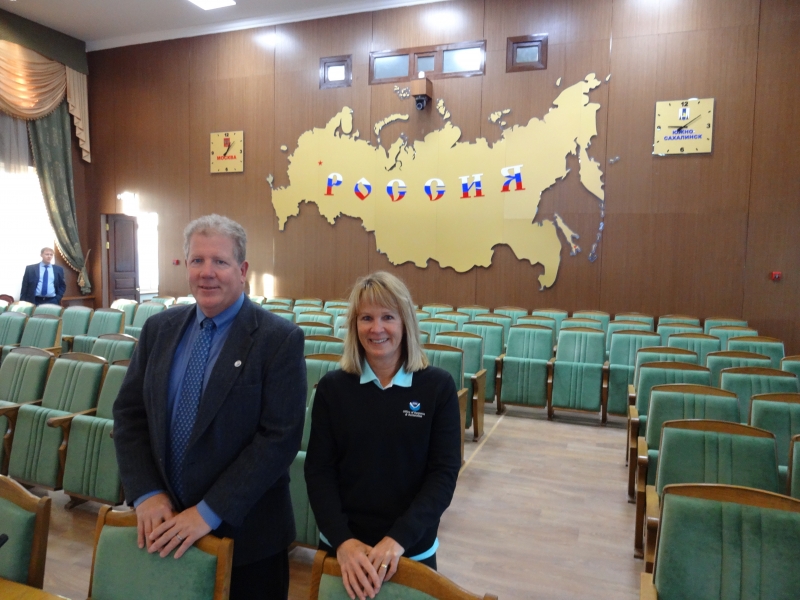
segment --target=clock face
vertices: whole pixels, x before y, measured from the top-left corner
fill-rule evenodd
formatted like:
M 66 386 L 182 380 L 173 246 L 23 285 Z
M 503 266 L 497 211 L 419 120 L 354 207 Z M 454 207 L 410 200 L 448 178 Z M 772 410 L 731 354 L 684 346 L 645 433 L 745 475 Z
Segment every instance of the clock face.
M 232 131 L 230 132 L 218 132 L 210 134 L 210 173 L 238 172 L 243 172 L 243 161 L 244 157 L 243 144 L 243 131 Z
M 712 152 L 713 130 L 714 98 L 701 99 L 693 98 L 686 100 L 660 101 L 656 103 L 653 154 L 662 156 L 687 154 L 708 153 Z

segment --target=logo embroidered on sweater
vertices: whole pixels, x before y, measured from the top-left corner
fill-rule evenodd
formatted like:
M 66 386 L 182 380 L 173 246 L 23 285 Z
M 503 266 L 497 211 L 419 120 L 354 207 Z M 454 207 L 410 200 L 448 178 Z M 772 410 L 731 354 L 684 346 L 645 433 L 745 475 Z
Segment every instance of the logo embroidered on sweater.
M 409 406 L 410 410 L 406 409 L 403 412 L 404 416 L 410 417 L 421 418 L 425 416 L 425 412 L 420 412 L 421 407 L 421 403 L 417 401 L 410 401 Z

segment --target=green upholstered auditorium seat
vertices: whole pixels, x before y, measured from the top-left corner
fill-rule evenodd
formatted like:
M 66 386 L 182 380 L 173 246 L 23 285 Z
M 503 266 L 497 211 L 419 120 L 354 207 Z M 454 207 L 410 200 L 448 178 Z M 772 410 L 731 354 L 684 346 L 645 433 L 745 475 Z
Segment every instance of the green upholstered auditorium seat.
M 788 479 L 789 495 L 793 498 L 800 499 L 800 435 L 796 435 L 792 437 L 790 444 Z
M 540 315 L 530 315 L 526 316 L 518 317 L 517 324 L 522 325 L 535 325 L 547 327 L 552 330 L 552 345 L 555 346 L 556 336 L 556 322 L 553 318 Z
M 290 309 L 293 304 L 293 299 L 286 297 L 278 297 L 272 296 L 274 297 L 268 297 L 267 302 L 270 303 L 274 303 L 281 304 Z
M 471 321 L 464 324 L 463 331 L 479 335 L 483 338 L 484 344 L 483 367 L 487 371 L 485 397 L 486 401 L 491 402 L 494 400 L 496 389 L 496 360 L 504 351 L 505 340 L 504 333 L 504 327 L 500 324 L 481 321 Z
M 729 598 L 764 600 L 796 597 L 800 584 L 800 571 L 796 567 L 800 559 L 800 546 L 796 543 L 800 534 L 800 501 L 760 490 L 720 485 L 672 485 L 664 489 L 661 513 L 661 524 L 653 578 L 642 573 L 641 598 L 649 600 L 725 600 Z
M 63 468 L 66 448 L 62 446 L 63 432 L 61 428 L 53 428 L 46 426 L 49 419 L 95 408 L 102 379 L 107 366 L 106 360 L 89 354 L 68 353 L 55 360 L 47 380 L 40 405 L 24 405 L 20 407 L 16 423 L 9 464 L 9 475 L 24 484 L 35 485 L 55 490 L 62 488 Z
M 322 311 L 310 311 L 302 313 L 302 322 L 315 322 L 322 323 L 333 326 L 334 322 L 334 315 L 330 313 Z
M 651 391 L 649 411 L 646 428 L 643 436 L 639 436 L 637 443 L 636 484 L 636 522 L 635 539 L 641 541 L 643 536 L 646 487 L 655 485 L 663 423 L 670 421 L 693 419 L 705 419 L 738 423 L 738 403 L 735 394 L 711 386 L 687 384 L 655 385 Z M 637 554 L 641 554 L 641 545 L 637 545 Z
M 347 306 L 342 306 L 335 305 L 324 308 L 324 312 L 328 313 L 332 315 L 335 323 L 337 318 L 342 315 L 346 315 L 349 310 Z
M 321 335 L 311 335 L 304 338 L 304 355 L 307 356 L 313 354 L 335 354 L 342 355 L 344 348 L 344 340 L 333 336 Z
M 457 330 L 461 331 L 465 322 L 471 321 L 470 315 L 465 313 L 461 313 L 456 311 L 445 311 L 443 312 L 437 313 L 436 318 L 441 319 L 449 320 L 455 322 L 457 326 Z
M 421 310 L 428 313 L 430 316 L 430 318 L 435 318 L 437 313 L 442 312 L 449 312 L 453 311 L 453 307 L 449 304 L 435 303 L 429 303 L 421 306 Z
M 640 331 L 651 332 L 651 331 L 647 324 L 640 321 L 619 321 L 615 320 L 608 323 L 606 333 L 606 358 L 610 359 L 611 340 L 613 334 L 619 331 Z
M 416 561 L 400 556 L 397 571 L 390 581 L 383 583 L 378 597 L 382 600 L 435 600 L 439 599 L 454 600 L 497 600 L 497 596 L 487 594 L 482 596 L 471 593 L 455 584 L 440 573 Z M 334 556 L 329 556 L 324 550 L 317 550 L 312 567 L 309 599 L 314 600 L 350 600 L 342 581 L 342 575 L 340 567 Z
M 469 305 L 465 306 L 459 307 L 455 311 L 462 313 L 470 315 L 470 321 L 474 321 L 476 316 L 480 314 L 490 313 L 490 309 L 487 307 L 479 305 Z
M 718 351 L 707 354 L 706 363 L 711 372 L 712 385 L 719 386 L 720 382 L 720 374 L 723 369 L 734 367 L 770 367 L 771 363 L 771 359 L 767 356 L 749 352 Z
M 88 330 L 94 311 L 93 309 L 82 306 L 71 306 L 66 308 L 62 314 L 62 352 L 68 352 L 72 347 L 72 343 L 75 335 L 85 334 Z
M 124 323 L 125 316 L 123 312 L 115 309 L 97 309 L 93 314 L 87 333 L 74 336 L 71 348 L 71 352 L 90 353 L 96 339 L 102 334 L 117 333 L 123 333 L 125 328 Z M 137 311 L 141 310 L 141 306 Z
M 296 314 L 292 310 L 288 310 L 281 308 L 266 308 L 266 304 L 265 306 L 266 310 L 268 310 L 277 316 L 281 317 L 294 323 L 296 319 Z
M 511 317 L 502 314 L 486 313 L 476 315 L 475 321 L 482 322 L 492 323 L 501 325 L 503 328 L 503 332 L 504 350 L 507 342 L 509 331 L 513 321 Z
M 93 346 L 91 354 L 105 358 L 110 365 L 118 361 L 131 359 L 137 343 L 137 339 L 129 335 L 123 334 L 105 334 L 98 337 Z
M 18 348 L 11 351 L 9 355 L 0 368 L 0 430 L 4 435 L 0 448 L 0 473 L 7 474 L 8 470 L 9 454 L 13 440 L 19 410 L 23 404 L 41 399 L 45 386 L 53 354 L 44 350 L 31 348 Z
M 736 393 L 739 403 L 739 419 L 741 423 L 747 423 L 750 415 L 750 405 L 752 396 L 759 394 L 776 393 L 791 393 L 800 392 L 800 387 L 798 383 L 798 379 L 794 374 L 775 369 L 762 367 L 734 367 L 721 370 L 720 378 L 720 388 Z
M 627 312 L 623 313 L 616 313 L 613 320 L 636 321 L 646 323 L 649 327 L 649 331 L 654 331 L 654 326 L 655 320 L 653 316 L 635 312 Z
M 29 302 L 23 301 L 16 301 L 9 305 L 6 312 L 13 312 L 20 313 L 24 314 L 29 317 L 32 316 L 33 312 L 35 308 L 35 305 Z
M 781 360 L 781 364 L 780 369 L 792 373 L 800 377 L 800 355 L 796 355 L 794 356 L 788 356 Z
M 308 312 L 320 312 L 320 307 L 315 305 L 295 304 L 291 310 L 295 313 L 296 321 L 300 321 L 304 320 L 302 317 L 303 313 Z
M 663 426 L 659 461 L 655 486 L 648 486 L 646 494 L 645 525 L 645 568 L 651 573 L 656 546 L 656 538 L 659 525 L 659 501 L 666 485 L 688 483 L 734 485 L 778 493 L 778 473 L 774 434 L 742 424 L 709 420 L 668 421 Z
M 416 309 L 415 313 L 418 321 L 420 320 L 427 319 L 431 318 L 431 314 L 426 311 L 420 310 L 421 309 Z
M 728 344 L 729 340 L 738 337 L 747 337 L 758 336 L 757 330 L 744 326 L 718 326 L 709 329 L 709 334 L 721 338 L 721 350 L 728 350 Z
M 544 309 L 535 309 L 531 311 L 531 316 L 544 316 L 552 318 L 556 321 L 556 325 L 555 334 L 557 339 L 560 330 L 562 321 L 566 318 L 568 318 L 568 312 L 560 309 L 542 308 Z
M 131 299 L 120 298 L 115 300 L 111 303 L 110 308 L 120 310 L 125 313 L 125 325 L 128 326 L 133 324 L 133 319 L 139 303 Z
M 341 355 L 333 354 L 312 354 L 305 357 L 307 376 L 307 393 L 306 406 L 309 402 L 317 384 L 326 373 L 339 368 L 339 362 L 341 359 Z
M 668 339 L 670 335 L 685 333 L 703 333 L 702 326 L 683 323 L 676 323 L 660 324 L 660 322 L 656 330 L 661 337 L 661 346 L 668 346 Z
M 638 383 L 638 374 L 642 365 L 651 362 L 680 362 L 690 364 L 699 364 L 699 358 L 696 352 L 679 348 L 663 346 L 656 346 L 654 347 L 646 347 L 640 348 L 637 352 L 635 362 L 635 370 L 633 384 L 635 389 Z
M 259 307 L 263 305 L 266 300 L 266 297 L 262 295 L 249 295 L 248 297 L 250 301 L 257 305 Z
M 483 412 L 485 400 L 486 370 L 483 366 L 483 338 L 476 334 L 460 331 L 453 331 L 438 334 L 434 339 L 434 343 L 458 348 L 463 351 L 464 371 L 463 385 L 457 385 L 457 389 L 463 387 L 467 389 L 467 401 L 465 415 L 465 428 L 468 429 L 473 426 L 472 415 L 478 411 Z
M 742 319 L 725 317 L 709 317 L 704 320 L 703 326 L 704 328 L 704 333 L 709 334 L 711 328 L 723 326 L 729 326 L 748 327 L 747 321 Z
M 684 324 L 700 326 L 700 318 L 688 315 L 672 314 L 659 316 L 658 325 L 675 324 Z
M 110 506 L 101 507 L 96 528 L 92 569 L 89 587 L 89 596 L 93 599 L 135 600 L 147 598 L 162 598 L 172 600 L 221 600 L 228 598 L 233 554 L 233 541 L 228 538 L 218 538 L 210 534 L 198 540 L 179 560 L 163 559 L 156 553 L 152 554 L 139 549 L 137 545 L 137 519 L 134 511 L 113 511 Z
M 549 387 L 547 400 L 548 418 L 552 419 L 556 408 L 600 413 L 602 423 L 606 422 L 608 379 L 608 365 L 605 361 L 605 335 L 602 329 L 576 328 L 562 328 L 559 334 L 555 358 L 547 364 L 552 368 L 549 379 L 553 382 Z
M 784 344 L 782 340 L 764 336 L 743 336 L 730 339 L 728 342 L 728 351 L 752 352 L 770 357 L 771 362 L 770 367 L 777 369 L 781 369 L 781 361 L 785 356 Z
M 33 316 L 37 316 L 46 315 L 50 316 L 61 317 L 64 310 L 62 306 L 54 304 L 46 303 L 35 307 L 33 312 Z
M 323 310 L 328 311 L 329 308 L 343 308 L 347 309 L 349 305 L 348 301 L 343 299 L 336 300 L 329 300 L 325 301 L 323 306 Z
M 573 318 L 588 319 L 599 321 L 602 325 L 603 331 L 608 333 L 608 326 L 611 318 L 610 314 L 602 311 L 590 310 L 583 310 L 579 311 L 574 311 L 572 315 Z
M 551 328 L 535 325 L 518 325 L 511 328 L 506 352 L 498 359 L 498 412 L 503 412 L 503 404 L 543 407 L 547 406 L 547 391 L 548 363 L 553 356 L 552 332 Z
M 517 320 L 521 317 L 528 316 L 528 312 L 525 308 L 510 306 L 496 307 L 492 312 L 496 314 L 507 316 L 512 319 L 512 325 L 517 325 Z
M 768 393 L 754 395 L 751 400 L 749 422 L 751 426 L 767 430 L 775 435 L 777 447 L 779 472 L 779 483 L 781 493 L 787 493 L 787 487 L 790 443 L 793 436 L 800 434 L 800 393 Z
M 63 491 L 72 498 L 65 508 L 71 508 L 87 500 L 91 500 L 112 505 L 119 505 L 123 500 L 121 484 L 114 445 L 111 435 L 113 428 L 113 406 L 127 371 L 127 360 L 109 366 L 100 391 L 96 411 L 88 411 L 80 415 L 71 415 L 51 420 L 51 426 L 61 427 L 65 438 L 68 439 L 63 480 Z
M 646 431 L 650 396 L 652 388 L 658 385 L 682 383 L 709 386 L 710 382 L 710 373 L 708 369 L 695 364 L 680 362 L 651 362 L 642 364 L 639 373 L 639 377 L 635 389 L 630 392 L 634 402 L 628 408 L 627 428 L 628 432 L 628 498 L 630 503 L 635 500 L 635 484 L 636 454 L 638 447 L 638 437 Z
M 172 307 L 175 303 L 175 297 L 169 296 L 157 296 L 150 299 L 149 301 L 162 304 L 167 308 Z
M 459 398 L 460 408 L 464 425 L 466 427 L 468 409 L 472 408 L 470 417 L 473 429 L 473 440 L 477 441 L 483 434 L 484 412 L 482 403 L 477 403 L 480 409 L 472 402 L 465 385 L 464 364 L 464 352 L 461 348 L 438 343 L 427 343 L 422 345 L 423 350 L 428 358 L 429 364 L 443 369 L 449 373 L 453 379 Z M 462 461 L 463 459 L 463 447 L 462 449 Z
M 605 333 L 602 322 L 595 319 L 571 317 L 563 319 L 560 326 L 560 330 L 571 328 L 585 328 L 596 329 Z
M 5 346 L 12 346 L 20 343 L 28 318 L 24 313 L 14 312 L 5 312 L 0 315 L 0 345 Z
M 429 339 L 434 339 L 437 334 L 452 331 L 456 331 L 458 328 L 457 322 L 439 318 L 430 318 L 428 319 L 423 319 L 418 321 L 420 330 L 429 334 Z
M 275 309 L 292 311 L 290 305 L 280 302 L 275 302 L 267 300 L 261 306 L 263 309 L 271 311 Z
M 323 306 L 323 301 L 318 298 L 312 298 L 299 298 L 295 300 L 295 305 L 308 306 L 317 306 L 319 311 Z
M 313 335 L 322 335 L 333 336 L 335 332 L 333 326 L 324 323 L 309 321 L 298 321 L 297 326 L 303 330 L 304 335 L 308 336 Z M 301 314 L 300 318 L 302 318 Z
M 51 499 L 47 496 L 40 498 L 32 494 L 19 484 L 4 476 L 0 476 L 0 530 L 9 537 L 0 552 L 0 579 L 9 580 L 35 588 L 42 589 L 43 585 L 51 507 Z
M 627 416 L 629 403 L 629 387 L 634 381 L 636 359 L 638 351 L 643 348 L 651 348 L 660 341 L 660 336 L 654 332 L 641 330 L 616 330 L 608 336 L 610 340 L 608 357 L 609 367 L 609 381 L 607 410 L 611 414 Z M 610 329 L 614 322 L 609 324 Z
M 311 426 L 311 418 L 315 394 L 315 389 L 311 395 L 307 404 L 300 450 L 290 466 L 290 493 L 295 523 L 296 533 L 295 542 L 302 545 L 313 547 L 317 547 L 319 543 L 319 529 L 309 502 L 304 472 L 304 467 Z
M 717 337 L 699 333 L 679 333 L 670 335 L 667 341 L 667 346 L 677 348 L 685 349 L 694 352 L 698 355 L 698 363 L 702 366 L 706 366 L 706 357 L 711 352 L 717 352 L 721 350 L 721 341 Z
M 192 296 L 181 296 L 176 299 L 174 306 L 189 305 L 196 304 L 196 299 Z
M 21 337 L 18 344 L 10 344 L 2 346 L 2 358 L 3 360 L 14 347 L 31 347 L 45 349 L 57 355 L 61 353 L 61 337 L 62 323 L 61 318 L 48 315 L 40 315 L 29 318 L 26 323 Z

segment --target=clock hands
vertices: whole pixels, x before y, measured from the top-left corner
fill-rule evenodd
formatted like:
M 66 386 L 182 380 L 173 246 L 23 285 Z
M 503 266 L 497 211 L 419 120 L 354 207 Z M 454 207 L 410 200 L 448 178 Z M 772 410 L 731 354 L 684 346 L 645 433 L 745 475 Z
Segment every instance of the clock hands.
M 669 127 L 677 130 L 675 131 L 680 131 L 684 129 L 690 125 L 692 123 L 701 117 L 703 115 L 698 115 L 698 116 L 681 126 L 671 126 Z
M 227 156 L 228 153 L 233 146 L 234 144 L 234 142 L 231 142 L 222 156 Z

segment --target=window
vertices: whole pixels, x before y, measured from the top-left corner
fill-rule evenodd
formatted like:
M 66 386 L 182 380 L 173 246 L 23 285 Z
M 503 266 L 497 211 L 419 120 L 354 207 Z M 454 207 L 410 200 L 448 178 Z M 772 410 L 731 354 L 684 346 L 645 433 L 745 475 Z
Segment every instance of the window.
M 320 82 L 319 89 L 350 87 L 352 83 L 352 55 L 343 55 L 341 56 L 325 57 L 320 59 L 320 67 L 319 74 Z
M 548 38 L 547 34 L 539 34 L 537 35 L 511 37 L 507 38 L 507 45 L 506 68 L 506 73 L 532 70 L 542 70 L 547 68 L 547 42 Z
M 0 169 L 0 209 L 3 217 L 0 221 L 0 236 L 6 249 L 0 269 L 0 293 L 12 295 L 15 299 L 19 299 L 23 274 L 25 266 L 40 262 L 40 252 L 43 247 L 55 248 L 54 242 L 55 238 L 46 210 L 37 174 L 34 168 L 30 167 L 26 172 L 9 173 Z
M 436 79 L 450 77 L 465 77 L 483 75 L 485 71 L 485 40 L 461 43 L 376 52 L 370 53 L 370 84 L 404 82 L 417 77 L 419 72 L 424 72 L 429 79 Z

